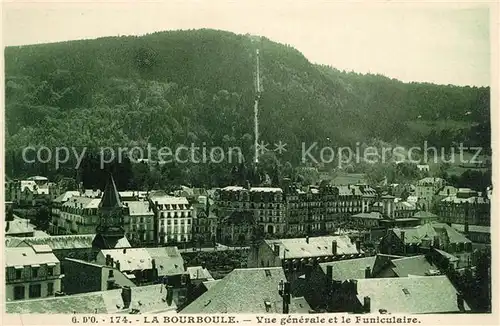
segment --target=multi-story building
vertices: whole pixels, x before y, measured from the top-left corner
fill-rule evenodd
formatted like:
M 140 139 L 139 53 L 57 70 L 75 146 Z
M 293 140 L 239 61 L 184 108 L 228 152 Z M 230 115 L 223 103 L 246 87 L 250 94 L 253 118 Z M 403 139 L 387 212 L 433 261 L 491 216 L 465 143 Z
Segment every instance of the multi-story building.
M 152 245 L 157 242 L 155 228 L 155 219 L 153 207 L 148 201 L 141 201 L 125 201 L 124 204 L 128 209 L 128 215 L 124 217 L 125 227 L 127 237 L 133 244 Z
M 196 217 L 193 221 L 193 240 L 196 245 L 210 244 L 212 245 L 216 242 L 217 222 L 217 216 L 214 214 L 213 205 L 211 205 L 211 200 L 205 196 L 199 196 L 197 200 L 192 204 L 196 214 Z
M 151 204 L 156 217 L 156 229 L 158 233 L 158 244 L 190 242 L 192 239 L 192 231 L 193 221 L 196 217 L 196 213 L 195 210 L 185 197 L 162 196 L 150 198 L 150 204 Z
M 52 222 L 54 231 L 54 234 L 58 234 L 62 235 L 67 234 L 89 234 L 94 233 L 99 222 L 99 205 L 101 201 L 101 198 L 93 198 L 78 196 L 74 196 L 61 205 L 59 212 L 59 216 L 54 216 Z
M 60 234 L 60 230 L 58 228 L 59 223 L 62 225 L 61 215 L 61 211 L 63 204 L 70 200 L 74 196 L 80 196 L 80 191 L 67 191 L 60 195 L 52 201 L 51 210 L 51 221 L 49 229 L 52 234 Z
M 22 300 L 55 296 L 55 292 L 61 292 L 61 280 L 63 276 L 61 274 L 60 263 L 48 245 L 35 245 L 34 246 L 18 247 L 13 248 L 11 247 L 5 248 L 6 266 L 5 274 L 6 276 L 6 301 Z
M 444 179 L 441 178 L 427 177 L 422 179 L 417 182 L 415 190 L 415 194 L 418 198 L 418 202 L 420 210 L 431 210 L 435 194 L 442 188 L 444 187 L 446 183 Z
M 14 180 L 9 183 L 9 192 L 11 195 L 11 201 L 15 203 L 18 206 L 37 206 L 49 203 L 53 199 L 54 199 L 51 195 L 51 191 L 53 188 L 46 177 L 38 176 L 34 176 L 36 177 L 31 177 L 25 180 Z
M 411 256 L 426 253 L 431 247 L 437 250 L 451 262 L 457 268 L 463 268 L 471 265 L 472 261 L 472 242 L 459 232 L 452 227 L 444 223 L 429 223 L 417 227 L 388 229 L 386 234 L 381 241 L 379 245 L 379 249 L 381 253 L 392 255 Z
M 250 187 L 230 186 L 218 190 L 215 195 L 218 212 L 219 217 L 229 216 L 232 212 L 241 212 L 248 211 L 252 212 L 262 232 L 269 235 L 282 234 L 286 233 L 286 225 L 285 221 L 286 207 L 283 196 L 283 192 L 281 188 L 265 187 Z
M 490 225 L 490 200 L 484 197 L 479 193 L 467 188 L 460 188 L 455 195 L 448 196 L 440 201 L 437 205 L 437 213 L 440 218 L 440 221 L 445 223 L 462 224 L 468 223 L 472 225 L 481 225 L 485 226 Z
M 297 236 L 306 235 L 324 235 L 336 230 L 340 227 L 348 226 L 351 220 L 349 216 L 367 210 L 375 199 L 377 194 L 373 188 L 363 185 L 334 186 L 324 183 L 318 187 L 310 187 L 304 190 L 294 185 L 287 185 L 284 190 L 280 188 L 258 188 L 228 187 L 218 190 L 216 202 L 219 209 L 220 216 L 226 216 L 235 211 L 248 211 L 252 212 L 264 236 L 269 235 Z

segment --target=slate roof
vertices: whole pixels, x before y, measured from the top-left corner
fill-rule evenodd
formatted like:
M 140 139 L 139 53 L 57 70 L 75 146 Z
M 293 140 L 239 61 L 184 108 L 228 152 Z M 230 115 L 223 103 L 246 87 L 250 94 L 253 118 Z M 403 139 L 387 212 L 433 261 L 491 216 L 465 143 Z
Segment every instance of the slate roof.
M 489 234 L 491 233 L 491 229 L 489 226 L 475 225 L 469 225 L 469 231 L 472 232 L 481 233 L 485 233 Z M 456 230 L 462 233 L 464 232 L 464 224 L 452 224 L 452 227 Z
M 376 256 L 372 256 L 370 257 L 365 257 L 361 258 L 338 261 L 333 262 L 321 263 L 319 265 L 321 269 L 326 275 L 327 271 L 327 266 L 332 266 L 332 280 L 341 281 L 352 279 L 358 279 L 365 278 L 365 270 L 368 265 L 372 271 L 376 260 Z
M 164 300 L 166 297 L 166 291 L 163 285 L 149 285 L 151 286 L 131 287 L 132 295 L 132 301 L 129 309 L 123 309 L 123 301 L 121 295 L 121 289 L 87 293 L 83 294 L 58 297 L 54 297 L 11 302 L 6 302 L 6 309 L 7 313 L 18 314 L 35 314 L 39 313 L 56 314 L 62 314 L 85 313 L 89 314 L 100 313 L 114 313 L 127 312 L 134 308 L 139 309 L 141 313 L 169 311 L 176 310 L 176 306 L 174 302 L 169 306 Z
M 406 277 L 392 278 L 381 278 L 359 279 L 357 283 L 358 295 L 358 299 L 362 304 L 365 296 L 369 296 L 371 300 L 371 312 L 376 313 L 381 309 L 385 309 L 389 313 L 413 313 L 411 314 L 432 313 L 459 312 L 456 295 L 457 291 L 447 277 L 443 275 L 441 276 Z M 466 303 L 465 303 L 466 310 L 471 310 Z
M 161 247 L 159 248 L 145 248 L 145 249 L 151 258 L 155 259 L 156 265 L 158 272 L 158 276 L 172 275 L 176 275 L 184 273 L 184 261 L 177 247 Z
M 397 276 L 402 277 L 407 277 L 413 275 L 421 276 L 425 276 L 430 270 L 437 270 L 437 267 L 428 262 L 424 255 L 418 255 L 420 256 L 405 257 L 392 260 L 393 270 Z
M 72 196 L 69 200 L 63 203 L 63 207 L 78 208 L 98 208 L 101 200 L 98 198 L 93 198 L 81 196 Z
M 181 313 L 190 314 L 225 313 L 282 313 L 282 299 L 278 292 L 278 286 L 279 282 L 286 279 L 285 275 L 281 267 L 273 267 L 271 268 L 258 268 L 236 269 L 210 287 L 208 291 L 203 294 L 181 311 Z M 296 313 L 297 308 L 295 304 L 290 304 L 290 313 Z M 266 309 L 266 301 L 269 305 L 269 309 Z
M 432 239 L 439 234 L 438 231 L 446 232 L 449 239 L 450 243 L 467 243 L 471 241 L 462 234 L 453 228 L 444 223 L 428 223 L 423 225 L 415 227 L 409 228 L 396 228 L 392 231 L 401 239 L 401 231 L 405 231 L 405 243 L 410 244 L 420 244 L 422 240 L 426 237 Z
M 382 219 L 382 217 L 381 213 L 377 212 L 371 212 L 369 213 L 359 213 L 352 216 L 353 217 L 367 219 Z
M 100 208 L 119 208 L 123 206 L 121 202 L 120 196 L 117 190 L 116 185 L 114 181 L 113 176 L 110 174 L 100 202 L 99 205 Z
M 92 248 L 92 242 L 96 234 L 89 234 L 87 235 L 64 235 L 45 237 L 33 237 L 19 238 L 23 241 L 18 242 L 16 246 L 25 246 L 43 244 L 47 244 L 53 250 L 76 249 L 81 249 Z M 116 247 L 123 248 L 129 248 L 130 244 L 126 238 L 121 238 Z
M 444 257 L 448 259 L 449 259 L 450 262 L 457 261 L 459 260 L 459 258 L 449 253 L 439 249 L 435 249 L 436 251 Z
M 202 266 L 195 266 L 193 267 L 187 267 L 187 271 L 190 276 L 191 281 L 192 280 L 203 279 L 210 280 L 214 280 L 212 276 L 209 271 L 205 268 L 202 268 Z
M 66 191 L 66 192 L 62 194 L 55 199 L 54 198 L 54 202 L 63 203 L 69 200 L 71 197 L 76 196 L 80 196 L 80 192 L 78 191 Z
M 29 220 L 18 218 L 14 218 L 14 220 L 12 221 L 7 221 L 4 223 L 8 224 L 9 228 L 5 233 L 5 235 L 10 236 L 14 236 L 18 234 L 34 233 L 35 228 L 31 223 L 30 225 Z
M 427 211 L 418 211 L 412 216 L 415 218 L 420 218 L 418 219 L 427 218 L 432 218 L 437 219 L 438 217 L 437 215 Z
M 126 250 L 122 249 L 104 249 L 100 251 L 105 258 L 108 254 L 112 257 L 115 262 L 120 261 L 120 271 L 126 271 L 145 270 L 152 269 L 152 259 L 148 252 L 145 248 L 127 248 Z
M 219 279 L 217 280 L 209 280 L 202 282 L 206 289 L 209 290 L 219 282 L 222 280 Z
M 456 195 L 451 195 L 441 200 L 441 202 L 446 203 L 453 203 L 458 204 L 467 203 L 465 202 L 472 204 L 476 203 L 481 204 L 487 204 L 491 201 L 488 200 L 483 197 L 476 196 L 472 196 L 467 198 L 463 198 L 459 197 Z
M 312 257 L 333 256 L 332 251 L 332 241 L 337 241 L 337 255 L 350 255 L 363 253 L 362 251 L 358 252 L 354 243 L 351 242 L 350 238 L 346 235 L 341 235 L 337 236 L 309 237 L 309 243 L 306 242 L 306 238 L 279 239 L 265 240 L 272 250 L 274 249 L 274 244 L 278 244 L 280 248 L 279 254 L 280 258 L 307 258 Z
M 32 265 L 38 265 L 52 263 L 59 263 L 59 261 L 55 255 L 54 255 L 49 247 L 44 246 L 42 247 L 35 247 L 37 248 L 27 247 L 5 248 L 5 267 L 10 267 Z
M 134 216 L 149 216 L 147 215 L 153 216 L 154 214 L 153 210 L 149 210 L 149 202 L 147 201 L 125 201 L 126 205 L 128 205 L 129 211 L 129 215 Z

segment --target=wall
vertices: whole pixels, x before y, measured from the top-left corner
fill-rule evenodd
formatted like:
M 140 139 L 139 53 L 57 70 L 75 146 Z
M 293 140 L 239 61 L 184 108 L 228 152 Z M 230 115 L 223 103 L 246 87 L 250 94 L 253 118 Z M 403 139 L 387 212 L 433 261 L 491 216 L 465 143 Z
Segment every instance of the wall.
M 53 297 L 55 292 L 61 291 L 61 279 L 53 279 L 55 280 L 45 281 L 27 282 L 12 284 L 6 284 L 6 301 L 14 301 L 14 288 L 17 286 L 25 286 L 24 291 L 25 295 L 24 300 L 33 299 L 29 297 L 29 286 L 39 284 L 41 285 L 41 296 L 37 298 Z M 53 282 L 53 290 L 52 294 L 48 294 L 48 284 Z
M 255 267 L 281 267 L 281 260 L 279 257 L 275 256 L 273 251 L 263 240 L 258 248 L 252 248 L 249 256 L 248 265 L 246 265 L 250 268 Z
M 62 263 L 65 273 L 65 278 L 63 282 L 63 291 L 67 294 L 73 294 L 106 290 L 102 288 L 102 275 L 100 267 L 92 264 L 87 264 L 69 259 L 64 259 Z
M 54 296 L 55 292 L 61 291 L 61 278 L 60 280 L 61 269 L 60 264 L 56 264 L 53 268 L 53 276 L 48 276 L 48 265 L 40 264 L 41 265 L 38 269 L 38 278 L 32 278 L 32 268 L 29 266 L 24 266 L 20 279 L 16 279 L 16 270 L 12 267 L 6 268 L 6 300 L 10 301 L 14 300 L 14 288 L 17 286 L 24 286 L 25 299 L 30 299 L 29 292 L 29 286 L 40 284 L 41 286 L 41 295 L 39 298 Z M 53 291 L 50 295 L 48 292 L 48 284 L 53 283 Z

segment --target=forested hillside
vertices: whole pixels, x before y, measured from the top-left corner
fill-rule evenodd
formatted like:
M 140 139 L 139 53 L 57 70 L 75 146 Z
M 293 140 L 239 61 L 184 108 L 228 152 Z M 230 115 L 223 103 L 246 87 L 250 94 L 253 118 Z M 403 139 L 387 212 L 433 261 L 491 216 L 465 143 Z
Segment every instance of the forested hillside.
M 8 47 L 5 51 L 6 87 L 6 126 L 7 172 L 20 175 L 34 173 L 33 169 L 48 175 L 64 174 L 75 175 L 72 169 L 56 171 L 48 165 L 37 167 L 19 165 L 20 150 L 27 145 L 68 146 L 96 148 L 100 146 L 129 146 L 151 144 L 157 147 L 195 143 L 242 147 L 246 154 L 252 153 L 255 50 L 260 49 L 263 92 L 260 105 L 260 129 L 263 140 L 272 143 L 281 140 L 289 145 L 277 164 L 299 165 L 301 142 L 327 144 L 331 146 L 352 145 L 374 139 L 400 145 L 421 145 L 424 139 L 437 146 L 450 146 L 458 142 L 490 148 L 489 88 L 446 86 L 417 83 L 403 83 L 380 75 L 365 75 L 339 71 L 330 67 L 313 65 L 296 49 L 265 39 L 212 30 L 192 30 L 155 33 L 139 37 L 114 37 L 30 46 Z M 181 167 L 169 167 L 168 172 L 177 176 L 174 169 L 182 170 L 192 184 L 215 184 L 231 181 L 222 177 L 214 178 L 217 172 L 230 170 L 230 166 L 205 167 L 185 165 Z

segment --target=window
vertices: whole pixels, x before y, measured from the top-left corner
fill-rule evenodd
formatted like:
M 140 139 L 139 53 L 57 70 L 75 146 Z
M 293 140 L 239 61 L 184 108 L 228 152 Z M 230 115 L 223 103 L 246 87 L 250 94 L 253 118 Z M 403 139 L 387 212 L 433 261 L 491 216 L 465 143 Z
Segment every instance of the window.
M 29 297 L 32 298 L 37 298 L 41 297 L 41 284 L 37 284 L 33 285 L 30 285 L 29 288 Z
M 15 272 L 15 276 L 16 274 L 15 278 L 17 279 L 21 279 L 22 277 L 22 269 L 16 269 Z
M 32 276 L 33 278 L 37 278 L 38 276 L 38 267 L 32 267 Z
M 25 299 L 25 287 L 23 286 L 15 286 L 14 289 L 14 300 L 21 300 Z
M 54 267 L 52 266 L 48 266 L 47 275 L 49 276 L 53 276 L 54 274 Z
M 50 296 L 54 294 L 54 283 L 51 282 L 47 284 L 47 296 Z
M 108 274 L 108 278 L 110 278 L 114 277 L 114 270 L 109 270 Z

